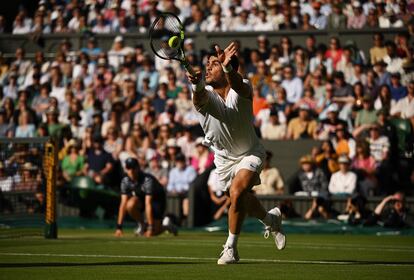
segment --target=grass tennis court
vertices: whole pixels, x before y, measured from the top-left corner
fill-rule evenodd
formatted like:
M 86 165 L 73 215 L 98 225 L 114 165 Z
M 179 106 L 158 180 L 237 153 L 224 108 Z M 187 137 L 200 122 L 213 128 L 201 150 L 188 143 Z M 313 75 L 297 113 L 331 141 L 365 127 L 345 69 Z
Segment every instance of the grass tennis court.
M 216 265 L 216 261 L 226 237 L 224 233 L 207 233 L 183 232 L 177 237 L 166 235 L 151 239 L 135 238 L 130 234 L 121 239 L 112 238 L 112 230 L 61 230 L 59 240 L 46 240 L 39 237 L 11 239 L 0 239 L 0 279 L 176 279 L 331 279 L 410 279 L 414 273 L 414 237 L 406 236 L 311 235 L 289 235 L 287 248 L 283 251 L 277 251 L 272 240 L 266 240 L 259 234 L 243 234 L 239 242 L 240 264 L 225 267 Z

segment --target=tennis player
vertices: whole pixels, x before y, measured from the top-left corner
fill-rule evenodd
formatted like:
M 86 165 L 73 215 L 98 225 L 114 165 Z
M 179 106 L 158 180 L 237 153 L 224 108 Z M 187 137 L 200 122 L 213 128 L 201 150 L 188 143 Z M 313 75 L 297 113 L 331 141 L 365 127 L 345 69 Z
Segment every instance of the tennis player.
M 254 130 L 252 122 L 253 118 L 252 105 L 252 89 L 249 83 L 238 72 L 239 63 L 236 55 L 237 49 L 235 43 L 231 43 L 224 51 L 216 46 L 216 54 L 209 57 L 204 81 L 201 70 L 195 70 L 195 75 L 187 74 L 193 89 L 193 102 L 200 116 L 200 123 L 205 133 L 204 145 L 211 147 L 215 154 L 215 162 L 222 189 L 229 195 L 231 203 L 228 215 L 229 234 L 217 264 L 231 264 L 239 262 L 239 256 L 237 248 L 237 242 L 245 216 L 249 215 L 258 218 L 265 226 L 265 239 L 271 233 L 279 250 L 284 249 L 286 242 L 281 223 L 282 219 L 280 210 L 276 207 L 267 212 L 260 203 L 251 190 L 254 185 L 260 184 L 260 175 L 265 156 L 265 151 Z

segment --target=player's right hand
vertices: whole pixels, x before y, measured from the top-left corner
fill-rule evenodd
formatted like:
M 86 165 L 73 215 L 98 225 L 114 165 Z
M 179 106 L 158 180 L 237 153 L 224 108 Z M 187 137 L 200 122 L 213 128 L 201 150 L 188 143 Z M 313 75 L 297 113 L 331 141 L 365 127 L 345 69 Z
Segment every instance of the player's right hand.
M 188 72 L 186 73 L 188 78 L 191 83 L 196 85 L 197 84 L 201 81 L 202 77 L 202 72 L 200 68 L 198 67 L 194 67 L 195 76 L 194 74 L 194 76 L 192 75 Z
M 123 235 L 123 234 L 122 230 L 118 229 L 117 229 L 114 234 L 115 237 L 122 237 Z

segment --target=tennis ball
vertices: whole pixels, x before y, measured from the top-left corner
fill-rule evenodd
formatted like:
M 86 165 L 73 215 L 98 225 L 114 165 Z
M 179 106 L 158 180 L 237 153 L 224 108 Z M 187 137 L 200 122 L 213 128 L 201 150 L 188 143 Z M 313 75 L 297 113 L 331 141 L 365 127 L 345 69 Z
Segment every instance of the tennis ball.
M 171 48 L 176 49 L 180 46 L 180 38 L 177 36 L 173 36 L 168 40 L 168 44 Z

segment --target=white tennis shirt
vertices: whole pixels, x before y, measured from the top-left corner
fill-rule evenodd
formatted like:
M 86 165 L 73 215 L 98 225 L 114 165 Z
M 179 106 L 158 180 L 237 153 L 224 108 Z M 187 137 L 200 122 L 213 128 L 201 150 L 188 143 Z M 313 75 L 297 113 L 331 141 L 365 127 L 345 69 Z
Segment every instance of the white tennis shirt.
M 212 148 L 216 155 L 223 159 L 234 160 L 238 160 L 242 157 L 255 152 L 264 153 L 264 148 L 256 134 L 253 125 L 253 111 L 252 100 L 241 96 L 233 89 L 230 89 L 225 101 L 220 95 L 215 92 L 211 86 L 205 86 L 207 100 L 203 107 L 197 108 L 200 123 L 205 133 L 205 140 L 203 144 Z M 248 80 L 243 80 L 243 82 L 250 86 Z

